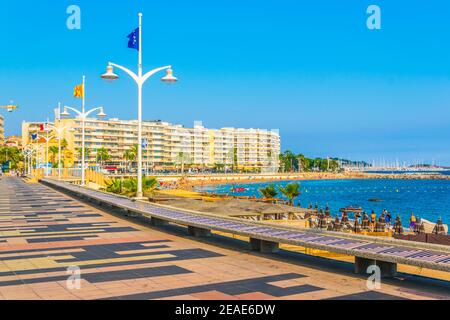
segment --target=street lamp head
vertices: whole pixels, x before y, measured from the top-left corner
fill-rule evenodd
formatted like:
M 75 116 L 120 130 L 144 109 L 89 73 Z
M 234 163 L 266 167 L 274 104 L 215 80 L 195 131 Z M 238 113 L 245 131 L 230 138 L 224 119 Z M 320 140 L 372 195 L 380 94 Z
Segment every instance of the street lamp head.
M 64 107 L 64 111 L 60 114 L 60 116 L 65 117 L 71 116 L 70 115 L 68 111 L 67 107 Z
M 178 80 L 177 78 L 173 76 L 173 71 L 170 67 L 166 72 L 166 76 L 164 76 L 161 80 L 161 81 L 169 84 L 177 82 Z
M 99 113 L 97 115 L 99 118 L 103 118 L 107 116 L 106 115 L 104 112 L 103 107 L 101 107 Z
M 119 77 L 118 75 L 114 73 L 113 68 L 113 66 L 107 66 L 106 73 L 102 74 L 101 77 L 103 79 L 109 81 L 113 81 L 118 79 Z

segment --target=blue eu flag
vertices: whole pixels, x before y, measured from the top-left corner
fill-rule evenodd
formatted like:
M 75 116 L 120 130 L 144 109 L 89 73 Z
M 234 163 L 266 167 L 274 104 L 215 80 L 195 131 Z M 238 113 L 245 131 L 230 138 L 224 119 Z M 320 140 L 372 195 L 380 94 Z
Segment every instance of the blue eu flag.
M 132 33 L 127 36 L 129 40 L 128 43 L 128 48 L 130 48 L 134 49 L 139 50 L 139 28 L 136 28 Z

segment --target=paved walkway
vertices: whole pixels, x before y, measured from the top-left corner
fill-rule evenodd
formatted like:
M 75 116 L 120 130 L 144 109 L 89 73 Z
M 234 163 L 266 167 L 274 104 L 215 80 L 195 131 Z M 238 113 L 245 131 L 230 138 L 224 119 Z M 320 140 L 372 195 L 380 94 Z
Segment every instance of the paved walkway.
M 241 246 L 231 245 L 231 240 L 219 239 L 199 241 L 176 232 L 176 228 L 170 227 L 167 231 L 137 224 L 98 210 L 39 184 L 26 184 L 19 179 L 3 177 L 0 181 L 0 299 L 402 299 L 450 299 L 449 284 L 416 280 L 402 281 L 395 279 L 383 281 L 381 290 L 369 291 L 366 286 L 366 279 L 352 274 L 351 267 L 337 267 L 341 263 L 306 257 L 299 254 L 280 254 L 268 256 L 249 252 Z M 81 272 L 80 289 L 74 276 L 68 279 L 77 267 Z

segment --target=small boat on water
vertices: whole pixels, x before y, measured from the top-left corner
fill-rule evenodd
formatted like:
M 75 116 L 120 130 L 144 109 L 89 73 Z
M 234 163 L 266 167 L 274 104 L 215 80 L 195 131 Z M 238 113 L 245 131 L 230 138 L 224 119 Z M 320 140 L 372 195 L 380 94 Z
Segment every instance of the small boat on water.
M 241 187 L 237 188 L 231 188 L 231 192 L 235 193 L 239 193 L 244 192 L 248 189 L 247 188 Z
M 372 198 L 367 200 L 370 202 L 383 202 L 384 200 L 377 198 Z
M 362 208 L 357 206 L 351 205 L 348 206 L 343 208 L 339 208 L 341 209 L 339 211 L 343 213 L 362 213 Z

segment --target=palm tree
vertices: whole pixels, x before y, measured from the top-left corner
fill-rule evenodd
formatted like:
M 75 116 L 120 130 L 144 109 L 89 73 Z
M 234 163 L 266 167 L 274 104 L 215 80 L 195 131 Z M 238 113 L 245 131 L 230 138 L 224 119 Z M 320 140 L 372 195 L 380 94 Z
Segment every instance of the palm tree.
M 69 167 L 73 166 L 74 161 L 74 156 L 73 152 L 69 149 L 65 149 L 63 152 L 64 158 L 63 156 L 62 165 L 64 167 Z
M 57 167 L 56 160 L 56 156 L 57 156 L 59 152 L 59 148 L 56 146 L 50 146 L 49 149 L 50 157 L 50 161 L 52 164 L 52 165 Z
M 84 150 L 85 148 L 85 157 L 88 158 L 89 158 L 90 154 L 91 151 L 89 147 L 85 147 Z M 82 156 L 82 148 L 77 148 L 77 150 L 80 160 Z
M 109 182 L 108 182 L 107 186 L 106 191 L 111 192 L 117 194 L 121 194 L 123 191 L 123 183 L 122 179 L 114 179 Z
M 137 145 L 135 145 L 130 148 L 130 149 L 125 150 L 123 157 L 126 161 L 128 165 L 127 164 L 129 172 L 130 170 L 130 166 L 132 162 L 136 160 L 137 156 Z
M 176 157 L 176 163 L 177 163 L 181 164 L 181 173 L 183 176 L 184 172 L 184 167 L 185 163 L 189 163 L 190 159 L 188 154 L 184 152 L 179 152 Z
M 232 165 L 232 172 L 235 172 L 236 170 L 237 164 L 238 162 L 237 149 L 238 148 L 234 147 L 233 148 L 229 150 L 227 156 L 227 160 L 230 160 Z
M 132 197 L 136 195 L 137 191 L 137 179 L 135 178 L 124 179 L 122 186 L 123 193 L 130 197 Z
M 300 189 L 300 183 L 291 183 L 287 185 L 285 186 L 287 187 L 278 186 L 278 188 L 283 195 L 287 198 L 289 199 L 289 204 L 293 206 L 294 200 L 297 197 L 301 194 Z
M 105 161 L 108 161 L 111 157 L 108 149 L 107 149 L 103 147 L 97 150 L 96 158 L 96 161 L 100 162 L 101 165 L 103 165 Z
M 271 199 L 275 198 L 278 194 L 277 190 L 275 189 L 275 185 L 272 184 L 265 187 L 259 188 L 259 192 L 263 195 L 263 197 L 267 199 Z
M 61 145 L 61 149 L 64 150 L 67 148 L 68 144 L 67 140 L 64 138 L 63 140 L 62 138 Z
M 149 193 L 153 194 L 154 190 L 159 187 L 159 183 L 156 178 L 152 177 L 144 177 L 143 180 L 143 192 L 145 193 Z

